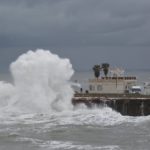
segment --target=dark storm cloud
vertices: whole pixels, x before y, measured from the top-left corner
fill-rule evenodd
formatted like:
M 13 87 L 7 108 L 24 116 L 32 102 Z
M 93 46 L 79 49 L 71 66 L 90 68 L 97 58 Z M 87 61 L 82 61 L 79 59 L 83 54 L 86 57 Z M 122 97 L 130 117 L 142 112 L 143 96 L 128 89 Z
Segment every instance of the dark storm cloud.
M 150 0 L 0 0 L 0 56 L 4 55 L 6 57 L 0 59 L 0 63 L 4 62 L 8 64 L 24 51 L 28 49 L 33 49 L 38 47 L 50 49 L 64 57 L 69 57 L 75 66 L 85 68 L 99 61 L 110 61 L 111 63 L 134 67 L 144 67 L 146 62 L 148 67 L 148 60 L 150 41 Z M 137 55 L 136 58 L 141 58 L 143 60 L 140 64 L 135 58 L 135 50 Z M 80 62 L 77 60 L 78 56 L 84 61 Z M 128 62 L 124 61 L 128 58 Z
M 36 45 L 37 43 L 43 45 L 82 45 L 95 45 L 99 46 L 104 45 L 139 45 L 137 44 L 149 45 L 149 41 L 148 39 L 150 35 L 149 27 L 150 23 L 149 17 L 150 13 L 150 1 L 146 0 L 128 0 L 124 1 L 116 0 L 92 0 L 41 0 L 0 0 L 0 34 L 2 39 L 3 35 L 5 42 L 8 37 L 8 44 L 6 41 L 6 45 L 1 41 L 1 46 L 8 46 L 12 44 L 16 45 L 18 41 L 21 45 L 28 45 L 26 44 Z

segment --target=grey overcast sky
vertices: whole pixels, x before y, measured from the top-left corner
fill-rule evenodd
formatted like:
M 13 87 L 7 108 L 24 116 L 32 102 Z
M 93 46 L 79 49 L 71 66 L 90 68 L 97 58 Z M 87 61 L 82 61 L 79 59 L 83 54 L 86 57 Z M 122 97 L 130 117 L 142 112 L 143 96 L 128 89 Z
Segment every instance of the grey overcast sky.
M 107 62 L 115 66 L 121 66 L 125 68 L 144 68 L 150 69 L 150 0 L 0 0 L 0 72 L 7 71 L 9 68 L 9 64 L 17 58 L 21 54 L 31 49 L 35 50 L 37 48 L 49 49 L 54 53 L 56 53 L 62 57 L 68 57 L 73 65 L 74 69 L 81 70 L 87 70 L 97 63 Z

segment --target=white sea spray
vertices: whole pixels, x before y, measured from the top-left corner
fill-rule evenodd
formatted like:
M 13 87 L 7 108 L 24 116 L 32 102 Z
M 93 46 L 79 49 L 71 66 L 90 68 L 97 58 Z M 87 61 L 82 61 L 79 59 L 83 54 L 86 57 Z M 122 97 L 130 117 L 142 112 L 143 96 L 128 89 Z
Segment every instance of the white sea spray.
M 61 111 L 65 110 L 72 109 L 71 100 L 73 94 L 73 90 L 69 81 L 74 72 L 70 63 L 69 59 L 60 58 L 57 54 L 52 54 L 49 50 L 38 49 L 35 51 L 31 50 L 26 53 L 21 55 L 17 60 L 10 65 L 10 69 L 12 76 L 14 80 L 14 84 L 6 83 L 1 82 L 0 85 L 1 91 L 0 95 L 1 99 L 0 105 L 4 105 L 10 110 L 15 108 L 21 111 L 28 112 L 45 113 L 53 111 Z

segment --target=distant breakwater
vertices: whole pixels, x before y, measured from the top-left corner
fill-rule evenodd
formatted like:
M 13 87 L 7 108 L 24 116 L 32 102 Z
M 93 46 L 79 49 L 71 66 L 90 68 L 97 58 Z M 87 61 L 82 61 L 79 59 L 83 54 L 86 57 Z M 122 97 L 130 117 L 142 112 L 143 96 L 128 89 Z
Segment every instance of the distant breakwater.
M 150 95 L 148 96 L 149 95 L 131 94 L 86 94 L 78 93 L 80 94 L 75 94 L 75 95 L 72 100 L 73 105 L 84 104 L 88 107 L 91 108 L 95 106 L 96 105 L 97 107 L 106 106 L 110 107 L 118 112 L 119 112 L 123 115 L 134 116 L 145 116 L 150 115 Z

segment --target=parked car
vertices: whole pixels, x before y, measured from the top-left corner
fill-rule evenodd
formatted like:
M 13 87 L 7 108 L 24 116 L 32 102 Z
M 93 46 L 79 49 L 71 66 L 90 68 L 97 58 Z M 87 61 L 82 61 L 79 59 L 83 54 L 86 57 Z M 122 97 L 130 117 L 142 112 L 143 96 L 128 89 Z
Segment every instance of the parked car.
M 141 94 L 142 92 L 142 87 L 140 86 L 132 86 L 129 91 L 129 93 L 137 94 Z

